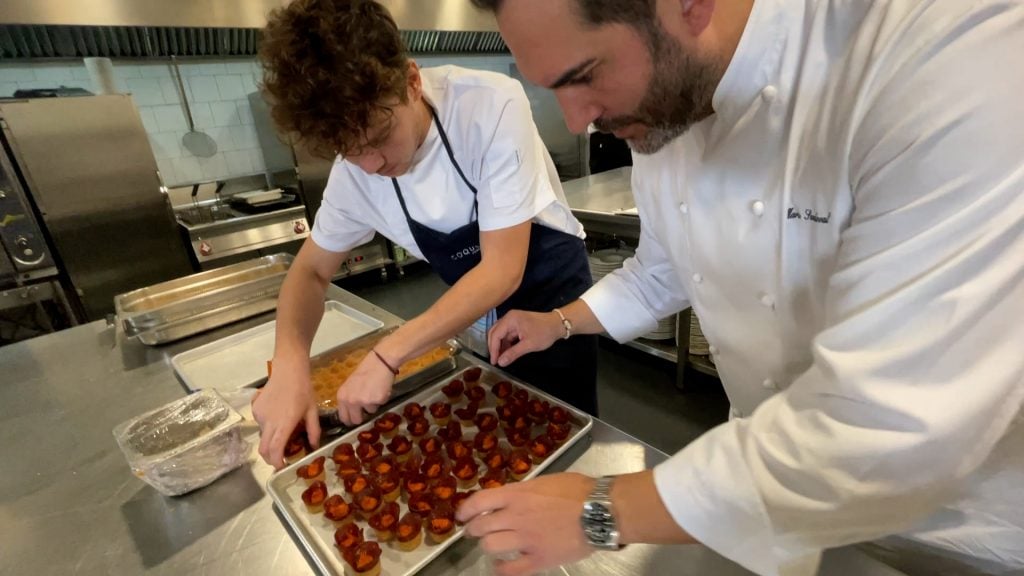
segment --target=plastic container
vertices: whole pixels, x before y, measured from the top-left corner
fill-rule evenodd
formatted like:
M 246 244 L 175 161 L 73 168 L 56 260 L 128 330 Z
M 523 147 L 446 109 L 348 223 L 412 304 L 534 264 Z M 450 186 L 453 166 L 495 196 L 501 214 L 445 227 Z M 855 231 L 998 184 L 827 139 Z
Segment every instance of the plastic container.
M 240 426 L 243 419 L 215 390 L 203 390 L 131 419 L 115 427 L 113 433 L 134 474 L 165 495 L 173 496 L 180 495 L 210 484 L 221 476 L 247 462 L 250 451 L 250 444 L 242 438 Z

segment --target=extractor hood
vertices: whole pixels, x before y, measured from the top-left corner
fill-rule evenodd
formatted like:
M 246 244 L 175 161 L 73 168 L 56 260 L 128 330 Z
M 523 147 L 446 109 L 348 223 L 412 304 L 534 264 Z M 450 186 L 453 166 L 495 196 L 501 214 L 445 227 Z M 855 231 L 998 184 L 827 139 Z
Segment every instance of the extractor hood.
M 109 57 L 224 56 L 254 55 L 258 48 L 260 28 L 265 25 L 267 12 L 286 4 L 287 0 L 77 0 L 2 0 L 3 7 L 0 11 L 0 59 Z M 507 49 L 498 32 L 492 15 L 476 9 L 469 0 L 381 0 L 391 11 L 412 53 L 505 53 Z

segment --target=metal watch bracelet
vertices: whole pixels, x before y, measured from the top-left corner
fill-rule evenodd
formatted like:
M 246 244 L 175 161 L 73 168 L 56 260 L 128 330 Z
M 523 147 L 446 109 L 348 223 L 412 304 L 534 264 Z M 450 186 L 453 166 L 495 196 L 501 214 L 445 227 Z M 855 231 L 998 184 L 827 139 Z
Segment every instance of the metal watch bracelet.
M 596 548 L 603 550 L 621 550 L 624 546 L 619 542 L 620 536 L 612 508 L 610 493 L 614 477 L 607 476 L 597 479 L 593 489 L 584 503 L 581 518 L 581 523 L 585 536 L 590 544 Z

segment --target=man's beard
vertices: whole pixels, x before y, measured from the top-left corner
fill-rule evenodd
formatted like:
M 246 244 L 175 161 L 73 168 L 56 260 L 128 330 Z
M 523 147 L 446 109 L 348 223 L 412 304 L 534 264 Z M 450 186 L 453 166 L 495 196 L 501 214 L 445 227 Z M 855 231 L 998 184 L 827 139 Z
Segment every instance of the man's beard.
M 601 118 L 593 122 L 599 131 L 610 132 L 636 123 L 647 127 L 646 133 L 639 138 L 627 141 L 632 150 L 641 154 L 654 154 L 695 124 L 713 114 L 712 99 L 716 88 L 723 74 L 723 67 L 714 63 L 700 61 L 692 55 L 685 53 L 675 40 L 660 28 L 645 32 L 651 35 L 648 42 L 653 64 L 652 75 L 644 97 L 634 113 L 614 118 Z

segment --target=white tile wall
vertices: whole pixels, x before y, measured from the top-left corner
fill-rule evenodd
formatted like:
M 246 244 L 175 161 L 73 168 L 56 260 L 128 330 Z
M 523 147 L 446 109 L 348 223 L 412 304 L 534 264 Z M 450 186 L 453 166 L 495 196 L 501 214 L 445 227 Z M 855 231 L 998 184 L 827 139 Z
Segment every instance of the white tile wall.
M 218 143 L 218 153 L 210 159 L 195 158 L 180 145 L 181 139 L 188 129 L 178 86 L 168 61 L 116 60 L 114 64 L 117 87 L 132 95 L 165 183 L 173 187 L 197 182 L 258 173 L 265 167 L 255 134 L 247 94 L 256 91 L 260 69 L 252 58 L 219 61 L 181 60 L 179 64 L 196 127 L 207 133 Z M 11 96 L 16 89 L 68 86 L 95 91 L 84 65 L 79 61 L 62 63 L 32 63 L 0 64 L 0 96 Z
M 220 100 L 220 93 L 217 86 L 217 78 L 212 76 L 195 76 L 188 79 L 187 84 L 191 93 L 191 100 L 197 102 L 216 102 Z
M 186 130 L 188 127 L 181 104 L 164 104 L 151 107 L 154 114 L 159 132 L 170 132 Z
M 218 145 L 218 153 L 210 159 L 196 158 L 181 146 L 181 138 L 188 129 L 183 110 L 180 92 L 168 61 L 118 60 L 114 62 L 117 86 L 120 90 L 131 94 L 137 106 L 164 181 L 169 186 L 183 186 L 197 182 L 258 173 L 266 169 L 255 131 L 247 95 L 257 90 L 262 72 L 254 59 L 211 60 L 179 60 L 185 92 L 189 100 L 196 126 L 211 136 Z M 64 86 L 95 90 L 82 63 L 70 61 L 61 63 L 24 63 L 0 64 L 0 96 L 10 96 L 16 89 Z M 467 56 L 463 57 L 416 57 L 421 66 L 452 64 L 507 73 L 512 59 L 507 56 Z
M 229 100 L 210 103 L 209 107 L 212 113 L 212 122 L 211 126 L 222 126 L 241 125 L 241 121 L 239 117 L 238 107 L 234 100 Z

